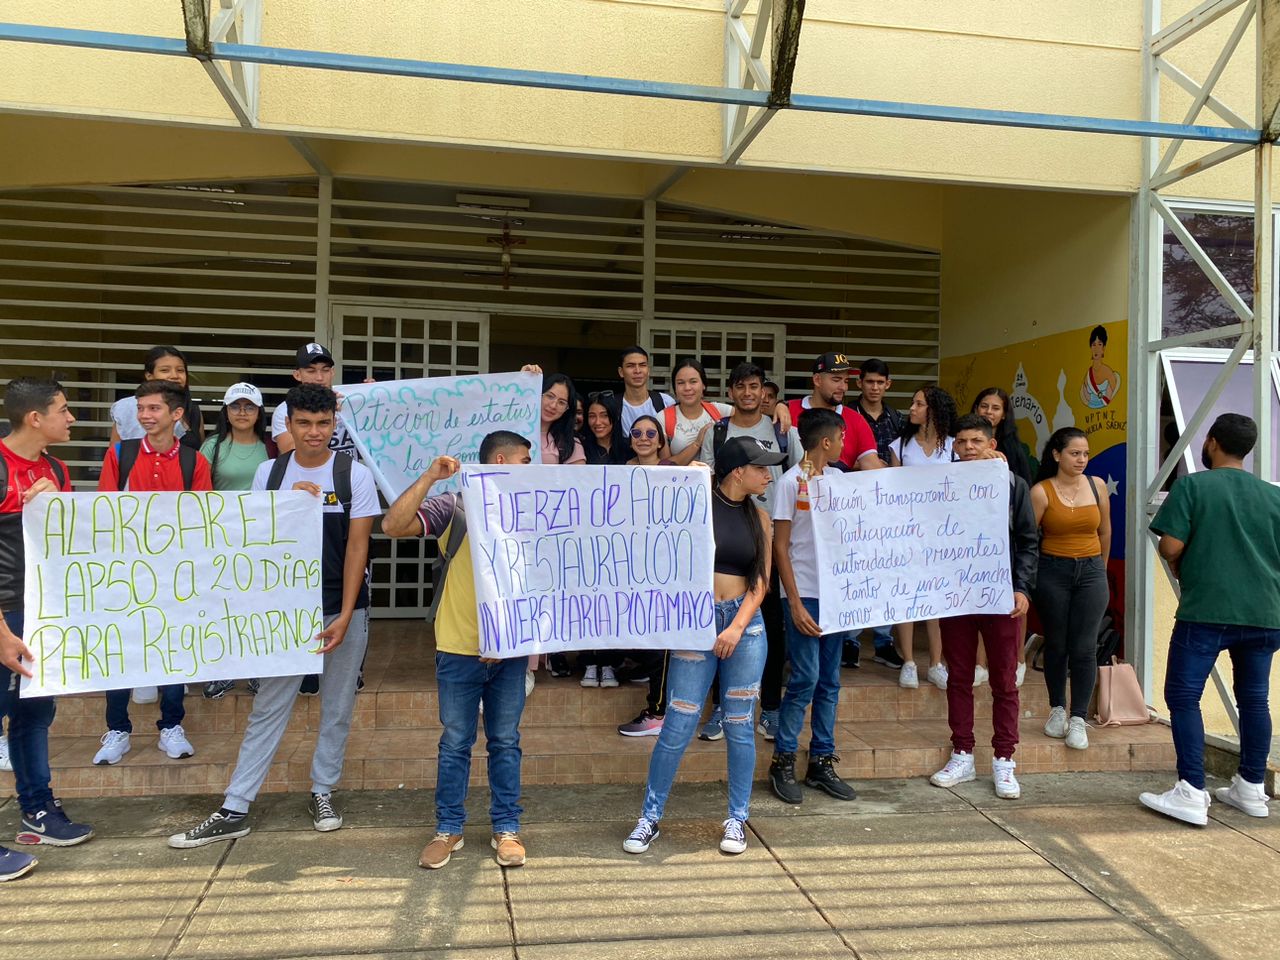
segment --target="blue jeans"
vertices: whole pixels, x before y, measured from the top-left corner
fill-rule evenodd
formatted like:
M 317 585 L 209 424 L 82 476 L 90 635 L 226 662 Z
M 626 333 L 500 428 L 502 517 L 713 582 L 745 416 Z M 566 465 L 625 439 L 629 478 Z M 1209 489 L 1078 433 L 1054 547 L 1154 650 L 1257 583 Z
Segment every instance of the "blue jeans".
M 1246 782 L 1263 783 L 1272 730 L 1268 701 L 1269 677 L 1273 656 L 1280 647 L 1280 630 L 1243 626 L 1198 623 L 1178 620 L 1172 633 L 1165 685 L 1165 699 L 1169 709 L 1179 777 L 1194 787 L 1204 789 L 1204 729 L 1200 703 L 1207 679 L 1221 651 L 1227 651 L 1232 662 L 1234 679 L 1233 685 L 1240 722 L 1240 775 Z
M 769 647 L 760 610 L 755 611 L 732 655 L 722 660 L 709 651 L 672 651 L 668 676 L 669 699 L 664 724 L 652 754 L 641 816 L 656 824 L 661 818 L 681 759 L 700 724 L 702 708 L 714 678 L 719 677 L 723 726 L 727 747 L 728 781 L 728 817 L 746 821 L 756 759 L 754 735 L 755 705 Z M 734 620 L 743 601 L 743 597 L 715 603 L 717 636 Z
M 43 809 L 54 797 L 50 784 L 51 778 L 49 759 L 48 732 L 55 715 L 55 700 L 51 697 L 19 697 L 19 676 L 0 665 L 0 714 L 8 718 L 8 739 L 17 796 L 23 812 L 33 812 Z M 13 633 L 21 637 L 23 629 L 23 615 L 21 611 L 4 612 L 5 623 Z
M 466 819 L 465 804 L 468 788 L 473 747 L 477 736 L 479 706 L 483 702 L 488 758 L 488 778 L 491 795 L 490 814 L 493 832 L 518 831 L 522 809 L 519 803 L 521 760 L 519 725 L 525 701 L 525 678 L 528 657 L 515 657 L 495 663 L 482 663 L 478 657 L 436 652 L 436 664 L 440 719 L 443 729 L 440 741 L 435 799 L 438 832 L 461 834 Z
M 892 625 L 884 625 L 871 628 L 875 651 L 879 651 L 894 645 L 894 640 L 892 632 Z
M 160 717 L 156 722 L 157 729 L 161 730 L 180 725 L 185 717 L 183 683 L 159 686 Z M 110 690 L 106 694 L 106 723 L 109 730 L 133 733 L 128 706 L 132 689 Z
M 796 753 L 806 709 L 812 702 L 810 757 L 830 755 L 835 751 L 834 730 L 840 687 L 841 654 L 844 642 L 852 637 L 851 632 L 840 632 L 814 637 L 800 632 L 794 624 L 789 603 L 784 601 L 783 610 L 788 655 L 791 671 L 781 705 L 775 745 L 775 753 Z M 816 622 L 819 615 L 818 599 L 801 597 L 802 606 Z

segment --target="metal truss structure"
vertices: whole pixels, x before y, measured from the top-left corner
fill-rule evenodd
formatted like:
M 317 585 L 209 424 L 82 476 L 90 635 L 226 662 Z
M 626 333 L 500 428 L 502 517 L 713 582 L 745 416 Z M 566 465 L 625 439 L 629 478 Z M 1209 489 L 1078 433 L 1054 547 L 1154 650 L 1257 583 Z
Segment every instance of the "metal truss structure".
M 722 87 L 413 60 L 259 46 L 263 0 L 182 0 L 187 37 L 183 39 L 0 23 L 0 40 L 199 59 L 243 126 L 261 128 L 257 112 L 258 64 L 721 104 L 723 121 L 723 164 L 736 164 L 772 117 L 782 110 L 1042 129 L 1144 138 L 1142 182 L 1134 204 L 1132 275 L 1128 471 L 1134 494 L 1127 513 L 1127 638 L 1149 697 L 1154 673 L 1151 637 L 1156 555 L 1146 526 L 1161 488 L 1234 370 L 1247 355 L 1255 357 L 1254 415 L 1261 428 L 1256 466 L 1262 477 L 1272 479 L 1270 372 L 1275 352 L 1273 295 L 1274 225 L 1271 213 L 1272 143 L 1280 132 L 1280 0 L 1207 0 L 1170 24 L 1162 24 L 1160 0 L 1145 0 L 1146 35 L 1143 50 L 1143 116 L 1139 120 L 1050 114 L 792 93 L 805 0 L 725 0 L 725 61 Z M 1196 173 L 1251 151 L 1255 162 L 1255 274 L 1253 308 L 1246 304 L 1191 235 L 1161 193 Z M 1230 336 L 1238 339 L 1219 376 L 1168 457 L 1159 460 L 1160 360 L 1165 352 Z M 1163 338 L 1161 277 L 1163 230 L 1172 231 L 1234 311 L 1239 322 L 1201 333 Z M 1257 94 L 1253 111 L 1235 109 L 1215 95 L 1215 87 L 1252 25 L 1256 36 Z M 1203 82 L 1173 63 L 1181 43 L 1232 13 L 1236 25 Z M 1159 93 L 1162 78 L 1185 90 L 1193 99 L 1181 123 L 1161 121 Z M 295 131 L 283 131 L 326 182 L 330 173 Z M 1178 162 L 1189 140 L 1221 144 L 1203 156 Z M 1219 126 L 1198 123 L 1205 110 L 1217 116 Z M 1229 710 L 1233 710 L 1223 682 L 1215 675 Z M 755 2 L 751 32 L 745 20 Z
M 1178 164 L 1182 138 L 1144 141 L 1142 182 L 1134 207 L 1130 342 L 1130 383 L 1128 473 L 1132 496 L 1127 513 L 1126 635 L 1149 701 L 1153 692 L 1153 622 L 1156 566 L 1161 567 L 1177 595 L 1178 580 L 1158 555 L 1148 525 L 1163 496 L 1162 491 L 1197 431 L 1203 426 L 1224 389 L 1244 360 L 1253 363 L 1253 416 L 1260 430 L 1253 464 L 1258 477 L 1274 482 L 1272 439 L 1273 363 L 1276 357 L 1274 279 L 1276 271 L 1272 206 L 1272 159 L 1280 91 L 1277 80 L 1280 16 L 1279 0 L 1209 0 L 1167 25 L 1161 23 L 1160 0 L 1146 0 L 1146 35 L 1143 51 L 1143 108 L 1146 121 L 1159 120 L 1161 77 L 1192 95 L 1183 123 L 1194 124 L 1207 109 L 1236 129 L 1256 132 L 1256 143 L 1233 143 Z M 1184 224 L 1161 192 L 1204 170 L 1251 151 L 1254 159 L 1254 273 L 1252 306 L 1248 305 Z M 1237 322 L 1194 333 L 1165 337 L 1163 325 L 1163 240 L 1165 231 L 1171 232 L 1234 313 Z M 1229 338 L 1236 340 L 1216 378 L 1162 462 L 1160 457 L 1161 359 L 1181 349 Z M 1215 86 L 1240 49 L 1249 27 L 1255 27 L 1256 101 L 1252 110 L 1237 111 L 1214 95 Z M 1235 14 L 1234 26 L 1204 80 L 1199 82 L 1172 62 L 1182 43 L 1224 17 Z M 1230 693 L 1216 666 L 1212 674 L 1217 690 L 1238 733 L 1239 719 Z M 1243 117 L 1250 112 L 1257 118 L 1252 124 Z

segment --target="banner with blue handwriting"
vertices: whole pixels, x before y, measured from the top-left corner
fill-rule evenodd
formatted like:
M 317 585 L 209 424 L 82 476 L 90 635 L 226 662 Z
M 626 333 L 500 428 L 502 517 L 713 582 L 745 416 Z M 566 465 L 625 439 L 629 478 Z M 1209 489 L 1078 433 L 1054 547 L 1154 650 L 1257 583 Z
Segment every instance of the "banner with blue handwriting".
M 1012 612 L 1013 602 L 1009 547 L 1009 472 L 1003 459 L 824 475 L 809 482 L 819 584 L 819 628 L 827 633 L 976 613 L 997 614 Z
M 477 599 L 480 656 L 499 658 L 600 648 L 710 650 L 716 639 L 713 581 L 714 547 L 712 531 L 710 474 L 705 468 L 557 465 L 469 465 L 460 472 Z
M 513 372 L 406 380 L 342 386 L 343 403 L 339 415 L 358 448 L 364 463 L 372 469 L 379 487 L 388 502 L 392 502 L 420 476 L 437 456 L 447 455 L 466 463 L 477 463 L 480 444 L 489 432 L 509 430 L 531 440 L 533 461 L 540 460 L 542 374 Z M 432 487 L 436 493 L 457 489 L 457 480 L 451 478 Z
M 23 638 L 34 655 L 33 678 L 21 680 L 21 696 L 37 696 L 226 679 L 288 676 L 322 672 L 316 636 L 323 628 L 321 597 L 322 506 L 318 497 L 300 491 L 274 492 L 169 492 L 40 494 L 22 509 L 26 567 Z

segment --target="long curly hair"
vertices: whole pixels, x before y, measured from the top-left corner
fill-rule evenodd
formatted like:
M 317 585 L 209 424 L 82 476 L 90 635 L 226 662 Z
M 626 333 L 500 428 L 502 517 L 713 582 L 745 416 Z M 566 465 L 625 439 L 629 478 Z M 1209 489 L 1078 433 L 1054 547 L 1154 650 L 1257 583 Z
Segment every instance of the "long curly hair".
M 923 394 L 927 409 L 927 422 L 941 443 L 952 435 L 957 415 L 956 404 L 949 393 L 937 386 L 928 386 L 916 391 Z M 922 426 L 912 423 L 909 417 L 905 421 L 901 436 L 904 442 L 915 436 Z

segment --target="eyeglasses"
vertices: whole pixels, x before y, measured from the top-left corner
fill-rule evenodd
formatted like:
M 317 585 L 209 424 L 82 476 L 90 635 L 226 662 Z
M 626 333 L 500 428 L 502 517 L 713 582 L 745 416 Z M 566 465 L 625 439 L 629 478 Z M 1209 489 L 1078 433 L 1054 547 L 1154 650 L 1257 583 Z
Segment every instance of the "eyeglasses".
M 228 405 L 228 412 L 245 414 L 253 412 L 257 409 L 256 405 L 247 401 L 242 401 Z
M 560 397 L 548 391 L 542 395 L 544 401 L 548 402 L 560 409 L 566 409 L 568 406 L 568 400 Z
M 652 440 L 657 438 L 658 434 L 657 430 L 652 428 L 648 429 L 633 428 L 630 432 L 632 439 L 647 439 Z

